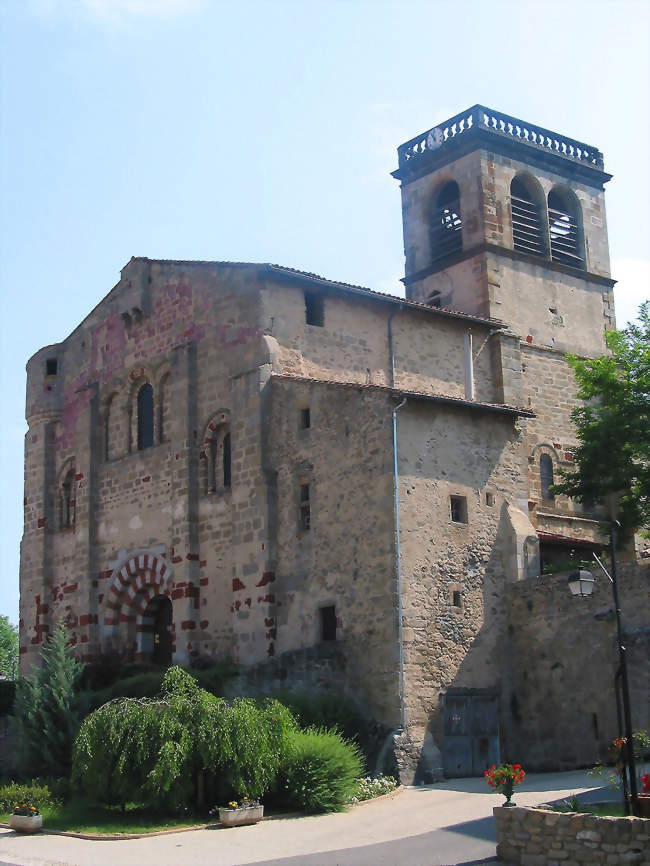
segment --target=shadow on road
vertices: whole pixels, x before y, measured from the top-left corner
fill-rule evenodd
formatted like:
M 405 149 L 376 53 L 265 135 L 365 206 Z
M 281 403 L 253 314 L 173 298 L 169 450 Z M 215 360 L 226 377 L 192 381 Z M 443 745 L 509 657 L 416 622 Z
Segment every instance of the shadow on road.
M 259 862 L 255 862 L 254 866 L 394 866 L 399 863 L 414 863 L 430 866 L 474 866 L 495 860 L 494 822 L 492 818 L 484 818 L 393 841 L 352 848 L 301 855 Z M 241 866 L 253 866 L 252 862 Z

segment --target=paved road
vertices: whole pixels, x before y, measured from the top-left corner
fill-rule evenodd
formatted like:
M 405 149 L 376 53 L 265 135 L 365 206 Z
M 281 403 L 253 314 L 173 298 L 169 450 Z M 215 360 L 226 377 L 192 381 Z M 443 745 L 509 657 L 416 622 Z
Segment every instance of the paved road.
M 489 861 L 495 857 L 494 826 L 491 809 L 504 799 L 490 792 L 482 779 L 462 779 L 400 792 L 394 798 L 371 801 L 344 813 L 302 818 L 276 818 L 249 827 L 212 829 L 131 840 L 97 842 L 52 835 L 20 836 L 8 830 L 0 830 L 0 866 L 166 866 L 327 866 L 446 866 Z M 580 772 L 557 774 L 530 774 L 514 798 L 519 805 L 532 805 L 595 789 L 594 780 Z

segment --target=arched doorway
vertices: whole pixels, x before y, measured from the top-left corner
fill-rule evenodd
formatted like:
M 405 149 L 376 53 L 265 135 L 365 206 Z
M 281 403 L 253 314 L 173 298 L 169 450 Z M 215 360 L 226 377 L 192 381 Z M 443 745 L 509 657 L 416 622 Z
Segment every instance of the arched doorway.
M 146 606 L 142 619 L 142 647 L 141 651 L 143 660 L 149 660 L 155 664 L 169 666 L 172 661 L 172 623 L 173 613 L 171 600 L 164 596 L 155 596 Z

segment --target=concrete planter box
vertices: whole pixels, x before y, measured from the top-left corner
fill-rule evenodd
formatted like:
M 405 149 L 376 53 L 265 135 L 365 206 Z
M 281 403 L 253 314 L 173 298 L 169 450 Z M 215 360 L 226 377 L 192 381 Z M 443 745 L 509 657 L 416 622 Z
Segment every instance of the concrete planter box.
M 219 819 L 221 824 L 228 827 L 248 825 L 258 823 L 263 817 L 263 805 L 232 809 L 224 808 L 219 808 Z
M 9 818 L 9 825 L 14 831 L 25 833 L 34 833 L 40 831 L 43 821 L 41 814 L 33 816 L 29 815 L 15 815 L 11 814 Z
M 517 807 L 511 808 L 497 807 L 493 809 L 496 826 L 497 858 L 509 864 L 521 864 L 525 866 L 557 866 L 560 862 L 583 863 L 600 863 L 615 866 L 631 864 L 650 864 L 648 841 L 650 837 L 650 821 L 644 818 L 626 817 L 604 817 L 583 813 L 562 813 L 540 808 Z

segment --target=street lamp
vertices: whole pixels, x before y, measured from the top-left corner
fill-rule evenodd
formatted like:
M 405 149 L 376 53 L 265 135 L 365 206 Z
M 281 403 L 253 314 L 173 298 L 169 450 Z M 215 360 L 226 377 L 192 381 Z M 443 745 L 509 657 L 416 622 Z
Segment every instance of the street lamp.
M 617 631 L 617 641 L 619 653 L 619 671 L 617 678 L 620 674 L 625 736 L 625 751 L 627 755 L 626 763 L 628 768 L 630 797 L 632 814 L 638 817 L 639 811 L 634 754 L 633 733 L 631 721 L 631 716 L 627 664 L 627 652 L 623 641 L 620 606 L 617 580 L 615 534 L 615 526 L 620 526 L 617 521 L 611 524 L 610 531 L 611 557 L 611 576 L 607 571 L 596 554 L 592 555 L 611 583 L 614 600 Z M 589 571 L 579 569 L 569 575 L 568 584 L 573 596 L 587 597 L 592 594 L 595 578 Z M 623 789 L 627 813 L 627 800 L 625 788 L 625 781 L 623 772 Z M 617 696 L 617 714 L 620 720 L 618 701 Z

